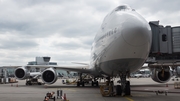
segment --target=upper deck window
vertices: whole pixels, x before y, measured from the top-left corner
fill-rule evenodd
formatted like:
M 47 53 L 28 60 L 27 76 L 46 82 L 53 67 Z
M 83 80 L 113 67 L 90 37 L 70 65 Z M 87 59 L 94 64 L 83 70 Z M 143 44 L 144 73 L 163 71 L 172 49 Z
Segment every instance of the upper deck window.
M 129 6 L 125 5 L 120 5 L 122 6 L 118 6 L 115 10 L 116 11 L 122 11 L 131 10 L 131 8 Z

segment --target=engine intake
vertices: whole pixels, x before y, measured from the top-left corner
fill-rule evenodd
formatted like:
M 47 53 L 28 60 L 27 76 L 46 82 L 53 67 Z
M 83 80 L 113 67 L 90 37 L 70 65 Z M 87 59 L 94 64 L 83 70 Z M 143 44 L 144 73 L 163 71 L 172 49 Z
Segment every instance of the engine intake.
M 41 77 L 42 75 L 42 81 L 47 84 L 52 84 L 56 82 L 57 81 L 57 77 L 58 77 L 56 72 L 53 68 L 49 68 L 43 71 Z
M 169 81 L 172 75 L 171 71 L 170 70 L 166 68 L 160 69 L 158 67 L 156 68 L 152 71 L 152 75 L 151 78 L 155 81 L 159 83 L 165 83 Z
M 30 77 L 30 73 L 29 73 L 27 68 L 25 67 L 18 67 L 17 69 L 16 67 L 14 74 L 17 79 L 21 80 L 28 79 L 26 78 Z

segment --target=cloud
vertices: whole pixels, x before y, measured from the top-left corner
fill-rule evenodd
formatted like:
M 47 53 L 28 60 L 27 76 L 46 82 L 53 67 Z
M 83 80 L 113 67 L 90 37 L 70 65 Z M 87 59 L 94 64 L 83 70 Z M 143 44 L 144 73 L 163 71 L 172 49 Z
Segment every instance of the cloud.
M 37 44 L 34 40 L 28 39 L 19 39 L 15 37 L 14 38 L 10 37 L 11 38 L 6 38 L 4 39 L 0 38 L 0 50 L 3 50 L 1 49 L 6 50 L 13 50 L 24 49 L 28 49 L 33 48 L 38 46 L 38 42 Z M 16 40 L 17 39 L 19 40 Z
M 164 25 L 170 25 L 175 26 L 179 25 L 180 20 L 178 19 L 180 16 L 180 12 L 179 7 L 180 1 L 174 0 L 169 1 L 157 0 L 150 0 L 152 1 L 144 0 L 145 1 L 137 0 L 95 0 L 75 0 L 77 1 L 69 0 L 30 0 L 26 1 L 22 0 L 1 0 L 0 4 L 0 56 L 1 54 L 0 63 L 2 65 L 22 65 L 27 64 L 28 61 L 33 61 L 36 56 L 48 56 L 52 57 L 52 61 L 56 61 L 59 64 L 69 64 L 73 61 L 80 62 L 89 62 L 90 56 L 90 49 L 95 35 L 100 27 L 103 20 L 107 13 L 108 13 L 119 5 L 122 4 L 128 4 L 144 17 L 148 21 L 156 20 L 160 20 L 160 23 Z
M 179 14 L 180 10 L 178 6 L 179 3 L 180 5 L 180 1 L 176 0 L 166 1 L 166 2 L 162 0 L 152 0 L 150 1 L 146 0 L 142 1 L 138 0 L 133 0 L 133 1 L 131 0 L 131 2 L 128 2 L 131 7 L 133 8 L 139 13 L 148 21 L 152 21 L 156 20 L 155 21 L 159 20 L 161 24 L 167 26 L 165 25 L 179 26 L 179 24 L 180 20 L 178 19 L 180 16 Z

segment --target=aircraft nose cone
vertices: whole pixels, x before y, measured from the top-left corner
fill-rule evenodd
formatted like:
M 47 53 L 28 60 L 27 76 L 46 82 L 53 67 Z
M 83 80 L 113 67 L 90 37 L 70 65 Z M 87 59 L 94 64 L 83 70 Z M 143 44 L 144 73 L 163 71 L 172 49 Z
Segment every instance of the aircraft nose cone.
M 137 19 L 136 17 L 136 20 L 134 16 L 133 18 L 129 19 L 128 18 L 128 23 L 126 23 L 125 27 L 122 32 L 122 36 L 125 42 L 130 45 L 133 46 L 141 46 L 147 44 L 150 40 L 150 30 L 151 29 L 147 28 L 147 22 L 145 20 Z

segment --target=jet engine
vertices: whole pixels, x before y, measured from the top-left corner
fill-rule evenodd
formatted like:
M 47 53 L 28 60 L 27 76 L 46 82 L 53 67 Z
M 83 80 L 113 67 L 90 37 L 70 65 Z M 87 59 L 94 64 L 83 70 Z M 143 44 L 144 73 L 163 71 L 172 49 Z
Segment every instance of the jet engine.
M 49 68 L 45 70 L 44 70 L 41 75 L 42 79 L 43 82 L 47 84 L 52 84 L 56 82 L 57 78 L 58 78 L 57 73 L 53 68 Z
M 17 69 L 16 67 L 14 74 L 17 79 L 21 80 L 28 79 L 26 78 L 30 77 L 30 73 L 26 67 L 18 67 Z
M 155 81 L 159 83 L 165 83 L 169 81 L 172 75 L 171 71 L 170 71 L 169 67 L 164 67 L 160 68 L 156 67 L 158 68 L 155 67 L 152 72 L 152 74 L 151 78 Z

